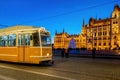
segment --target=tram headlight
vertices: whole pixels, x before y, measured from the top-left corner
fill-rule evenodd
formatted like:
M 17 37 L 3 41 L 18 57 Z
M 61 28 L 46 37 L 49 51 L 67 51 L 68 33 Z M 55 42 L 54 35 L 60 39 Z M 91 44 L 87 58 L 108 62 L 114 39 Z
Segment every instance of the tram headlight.
M 51 54 L 48 53 L 45 55 L 49 56 Z

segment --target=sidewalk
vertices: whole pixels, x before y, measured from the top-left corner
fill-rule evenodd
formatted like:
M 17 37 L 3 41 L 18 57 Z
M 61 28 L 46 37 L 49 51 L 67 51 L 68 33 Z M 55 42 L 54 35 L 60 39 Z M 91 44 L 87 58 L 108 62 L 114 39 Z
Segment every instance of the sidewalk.
M 120 59 L 120 55 L 116 55 L 104 54 L 97 54 L 96 53 L 95 58 L 99 58 L 112 59 Z M 86 54 L 74 53 L 73 53 L 68 55 L 70 56 L 68 57 L 79 57 L 88 58 L 92 58 L 92 54 L 87 53 L 89 54 L 85 53 Z M 53 56 L 61 56 L 61 53 L 53 53 Z

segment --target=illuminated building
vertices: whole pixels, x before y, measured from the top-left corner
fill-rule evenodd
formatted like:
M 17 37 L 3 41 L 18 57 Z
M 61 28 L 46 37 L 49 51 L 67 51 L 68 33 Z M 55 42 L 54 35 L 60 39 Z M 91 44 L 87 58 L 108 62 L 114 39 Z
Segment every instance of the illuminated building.
M 76 48 L 86 48 L 90 50 L 94 48 L 96 48 L 98 50 L 103 50 L 118 49 L 120 46 L 120 8 L 117 4 L 116 6 L 115 4 L 114 9 L 110 17 L 111 18 L 102 19 L 98 19 L 90 18 L 88 24 L 84 25 L 84 21 L 83 20 L 82 30 L 80 34 L 76 35 L 70 35 L 66 33 L 63 31 L 62 33 L 58 33 L 56 32 L 54 39 L 54 47 L 55 49 L 60 48 L 68 48 L 69 46 L 70 40 L 73 39 L 74 39 L 74 40 L 76 44 Z
M 72 48 L 73 47 L 69 45 L 71 45 L 71 41 L 73 41 L 73 44 L 75 41 L 75 47 L 78 48 L 86 48 L 86 37 L 85 33 L 86 35 L 85 27 L 82 27 L 82 33 L 77 35 L 76 34 L 70 35 L 65 32 L 64 33 L 64 29 L 63 32 L 59 33 L 56 32 L 55 34 L 54 41 L 54 47 L 55 49 L 62 48 L 68 48 L 68 47 Z

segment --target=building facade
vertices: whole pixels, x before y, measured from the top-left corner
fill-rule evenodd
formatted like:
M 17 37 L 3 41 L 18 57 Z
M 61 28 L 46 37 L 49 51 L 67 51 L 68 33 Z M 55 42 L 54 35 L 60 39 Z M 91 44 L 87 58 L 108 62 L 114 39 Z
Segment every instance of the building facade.
M 56 32 L 54 39 L 54 47 L 55 49 L 60 48 L 69 48 L 71 43 L 70 42 L 73 38 L 76 46 L 76 48 L 86 48 L 90 50 L 94 48 L 96 48 L 98 50 L 107 50 L 118 49 L 120 46 L 120 8 L 117 4 L 116 6 L 115 4 L 114 9 L 111 15 L 110 14 L 110 18 L 102 19 L 98 19 L 90 18 L 88 24 L 85 25 L 83 20 L 82 30 L 81 33 L 80 33 L 77 35 L 70 35 L 63 31 L 64 32 L 58 33 Z

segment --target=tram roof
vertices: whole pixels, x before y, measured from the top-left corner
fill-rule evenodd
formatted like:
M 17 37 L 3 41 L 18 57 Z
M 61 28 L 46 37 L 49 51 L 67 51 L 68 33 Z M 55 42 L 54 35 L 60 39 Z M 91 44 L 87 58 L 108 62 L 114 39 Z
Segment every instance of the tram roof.
M 34 30 L 40 30 L 40 32 L 43 32 L 50 33 L 46 30 L 44 29 L 46 28 L 40 27 L 39 28 L 34 26 L 29 26 L 17 25 L 18 26 L 13 26 L 1 29 L 0 30 L 0 37 L 1 35 L 10 34 L 17 34 L 19 32 L 24 31 L 28 32 L 26 31 L 31 31 L 32 32 Z

